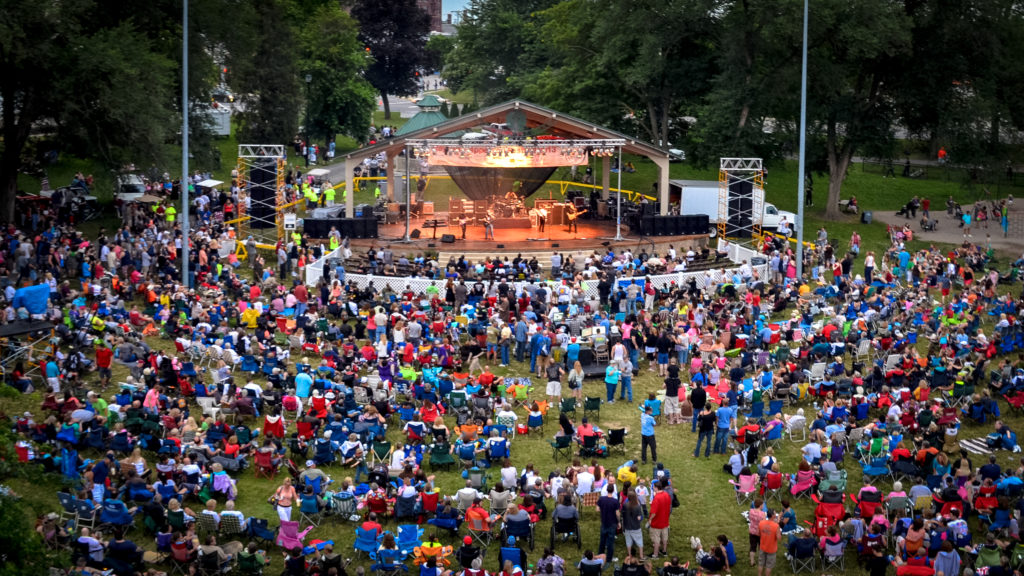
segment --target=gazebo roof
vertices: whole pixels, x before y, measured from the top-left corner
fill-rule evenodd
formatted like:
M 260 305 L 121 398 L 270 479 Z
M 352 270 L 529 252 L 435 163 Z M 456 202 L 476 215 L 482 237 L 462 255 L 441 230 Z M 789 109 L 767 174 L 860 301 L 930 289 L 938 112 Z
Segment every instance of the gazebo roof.
M 416 114 L 405 124 L 396 131 L 395 136 L 405 136 L 411 133 L 420 131 L 447 121 L 449 118 L 439 111 L 435 110 L 431 111 L 421 111 Z
M 419 108 L 436 107 L 440 107 L 442 104 L 436 96 L 432 94 L 427 94 L 420 99 L 416 104 Z
M 622 151 L 651 158 L 669 158 L 668 150 L 588 121 L 570 116 L 557 111 L 522 100 L 511 100 L 453 118 L 446 118 L 438 112 L 420 112 L 398 131 L 395 137 L 377 144 L 352 151 L 343 155 L 347 159 L 361 159 L 385 152 L 390 156 L 397 155 L 410 139 L 431 139 L 462 131 L 471 131 L 477 127 L 491 123 L 503 123 L 507 114 L 513 111 L 523 112 L 528 129 L 542 128 L 552 134 L 569 139 L 622 139 L 626 141 Z M 426 118 L 422 122 L 417 118 L 428 113 L 435 122 L 429 124 Z

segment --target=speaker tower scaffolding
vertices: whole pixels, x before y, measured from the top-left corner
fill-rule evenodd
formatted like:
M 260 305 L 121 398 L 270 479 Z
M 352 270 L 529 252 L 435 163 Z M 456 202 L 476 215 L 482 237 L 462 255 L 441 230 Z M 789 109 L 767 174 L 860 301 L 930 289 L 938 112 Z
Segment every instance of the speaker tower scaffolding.
M 237 166 L 239 188 L 250 197 L 250 205 L 245 215 L 249 217 L 239 222 L 239 241 L 243 241 L 251 234 L 258 244 L 273 246 L 284 237 L 284 218 L 278 208 L 286 204 L 285 191 L 285 149 L 283 145 L 266 145 L 242 144 L 239 147 Z
M 764 209 L 764 179 L 762 158 L 721 158 L 719 177 L 719 214 L 718 231 L 721 238 L 742 243 L 751 243 L 761 235 Z

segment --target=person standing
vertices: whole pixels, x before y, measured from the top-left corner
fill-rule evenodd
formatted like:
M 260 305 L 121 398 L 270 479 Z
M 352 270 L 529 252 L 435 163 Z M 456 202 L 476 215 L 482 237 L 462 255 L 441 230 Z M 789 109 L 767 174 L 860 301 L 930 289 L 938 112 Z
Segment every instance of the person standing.
M 620 502 L 614 495 L 615 487 L 614 483 L 609 483 L 606 488 L 605 493 L 598 499 L 597 506 L 599 510 L 601 523 L 598 550 L 598 554 L 603 554 L 608 558 L 614 558 L 615 541 L 620 522 Z
M 465 214 L 464 214 L 459 217 L 459 224 L 461 228 L 461 239 L 464 240 L 466 239 L 466 235 L 468 220 Z
M 619 382 L 620 374 L 618 366 L 614 362 L 609 364 L 606 370 L 605 380 L 607 396 L 607 403 L 612 404 L 614 403 L 614 395 Z
M 652 407 L 648 405 L 644 407 L 644 412 L 640 415 L 641 427 L 641 459 L 643 464 L 647 464 L 647 453 L 648 447 L 650 447 L 652 460 L 657 462 L 657 449 L 655 433 L 655 428 L 656 422 L 653 413 Z
M 651 482 L 654 493 L 650 505 L 650 513 L 647 525 L 652 544 L 652 558 L 658 558 L 659 554 L 666 556 L 669 536 L 670 517 L 672 508 L 672 498 L 667 489 L 667 480 L 663 478 L 656 482 Z
M 537 216 L 538 228 L 538 232 L 544 232 L 547 215 L 547 209 L 541 208 L 536 211 Z
M 733 409 L 724 403 L 716 410 L 717 427 L 714 448 L 713 450 L 715 454 L 726 454 L 727 442 L 729 436 L 729 432 L 733 425 L 735 417 Z
M 699 434 L 696 447 L 694 453 L 695 458 L 699 457 L 699 454 L 702 443 L 706 441 L 705 450 L 705 458 L 709 458 L 712 446 L 716 422 L 716 416 L 710 403 L 706 403 L 701 411 L 695 410 L 695 427 L 699 427 Z
M 759 538 L 758 569 L 758 576 L 770 576 L 776 562 L 776 558 L 781 531 L 780 527 L 776 521 L 776 514 L 771 510 L 766 511 L 766 518 L 758 524 Z
M 484 221 L 485 240 L 494 240 L 493 219 L 489 212 Z
M 697 433 L 702 411 L 711 411 L 711 408 L 707 401 L 707 392 L 700 385 L 695 385 L 690 391 L 690 402 L 693 409 L 692 432 Z M 712 444 L 712 440 L 710 436 L 708 439 L 708 449 L 710 450 Z M 709 431 L 713 434 L 714 430 L 713 423 Z M 666 388 L 669 386 L 666 380 Z

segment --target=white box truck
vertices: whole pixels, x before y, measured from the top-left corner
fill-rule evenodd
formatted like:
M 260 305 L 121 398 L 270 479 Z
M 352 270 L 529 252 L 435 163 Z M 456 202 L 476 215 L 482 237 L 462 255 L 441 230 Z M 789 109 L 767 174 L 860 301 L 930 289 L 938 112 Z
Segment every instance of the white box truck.
M 673 179 L 669 181 L 670 187 L 670 198 L 679 197 L 681 215 L 695 215 L 704 214 L 708 215 L 713 235 L 716 226 L 724 215 L 719 215 L 719 185 L 718 181 L 682 180 Z M 763 213 L 762 228 L 773 231 L 777 229 L 780 221 L 784 218 L 795 230 L 796 215 L 787 211 L 780 211 L 774 204 L 763 202 Z M 755 188 L 753 193 L 763 198 L 763 189 Z

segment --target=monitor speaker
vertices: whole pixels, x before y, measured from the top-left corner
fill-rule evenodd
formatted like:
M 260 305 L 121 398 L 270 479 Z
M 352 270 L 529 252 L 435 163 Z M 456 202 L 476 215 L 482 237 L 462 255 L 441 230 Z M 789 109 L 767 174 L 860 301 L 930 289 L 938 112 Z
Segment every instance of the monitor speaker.
M 452 234 L 444 234 L 441 238 L 441 242 L 450 244 L 455 242 L 455 236 Z
M 419 229 L 415 229 L 410 232 L 410 239 L 419 239 L 421 235 L 421 230 Z

